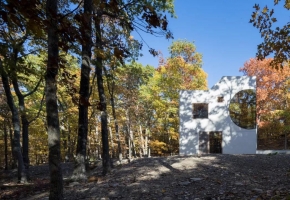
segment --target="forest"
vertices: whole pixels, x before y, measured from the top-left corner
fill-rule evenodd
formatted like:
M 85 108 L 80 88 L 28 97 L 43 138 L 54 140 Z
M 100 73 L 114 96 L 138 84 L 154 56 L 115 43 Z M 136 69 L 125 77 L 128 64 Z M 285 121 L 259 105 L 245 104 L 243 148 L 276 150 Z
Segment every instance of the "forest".
M 37 0 L 19 0 L 15 1 L 0 0 L 0 155 L 0 168 L 5 170 L 17 168 L 18 183 L 28 183 L 32 178 L 29 172 L 30 166 L 48 163 L 50 174 L 50 199 L 63 199 L 63 180 L 61 162 L 74 162 L 72 180 L 87 180 L 86 171 L 89 165 L 98 160 L 102 160 L 102 175 L 107 175 L 112 167 L 112 159 L 120 160 L 125 159 L 131 160 L 136 157 L 165 156 L 178 155 L 179 143 L 178 90 L 208 90 L 207 74 L 202 68 L 202 54 L 198 52 L 194 43 L 186 40 L 175 40 L 168 49 L 170 57 L 166 58 L 152 47 L 149 51 L 154 56 L 159 56 L 159 66 L 141 65 L 138 61 L 142 47 L 147 42 L 137 40 L 132 36 L 132 32 L 139 34 L 150 34 L 168 39 L 173 39 L 173 34 L 168 28 L 168 17 L 175 17 L 174 0 L 124 0 L 85 0 L 77 1 L 49 0 L 45 1 Z M 288 149 L 288 135 L 290 128 L 289 97 L 289 42 L 275 44 L 270 40 L 272 50 L 260 44 L 257 57 L 249 59 L 240 70 L 246 75 L 257 76 L 257 107 L 258 149 Z M 253 14 L 251 22 L 259 29 L 262 35 L 268 34 L 264 44 L 272 37 L 279 37 L 279 33 L 271 32 L 271 25 L 259 27 L 261 19 L 266 23 L 269 18 Z M 281 27 L 280 38 L 286 34 L 289 41 L 289 29 Z M 276 52 L 274 58 L 260 59 Z M 263 10 L 262 14 L 267 14 L 271 10 Z M 256 12 L 261 8 L 256 7 Z

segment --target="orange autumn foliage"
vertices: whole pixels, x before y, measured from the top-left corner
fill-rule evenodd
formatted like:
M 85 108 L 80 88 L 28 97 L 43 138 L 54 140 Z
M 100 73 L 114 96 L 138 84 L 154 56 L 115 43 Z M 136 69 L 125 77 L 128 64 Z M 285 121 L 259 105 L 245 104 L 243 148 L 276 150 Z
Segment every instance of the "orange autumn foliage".
M 271 116 L 275 110 L 282 110 L 285 103 L 285 97 L 286 99 L 285 92 L 286 83 L 290 75 L 290 68 L 287 66 L 283 66 L 285 67 L 279 69 L 273 68 L 270 64 L 273 59 L 267 58 L 269 59 L 260 60 L 253 58 L 244 64 L 240 71 L 249 76 L 256 76 L 257 84 L 257 89 L 256 93 L 257 97 L 257 121 L 258 127 L 262 127 L 268 123 L 267 121 L 263 120 L 263 116 Z

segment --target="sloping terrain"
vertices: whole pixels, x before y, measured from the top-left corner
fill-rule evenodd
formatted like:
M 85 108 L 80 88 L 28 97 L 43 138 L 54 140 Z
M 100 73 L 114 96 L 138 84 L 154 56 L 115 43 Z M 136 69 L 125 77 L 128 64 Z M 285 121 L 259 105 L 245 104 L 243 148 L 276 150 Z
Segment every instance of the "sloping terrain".
M 89 178 L 88 182 L 72 182 L 68 179 L 71 175 L 73 166 L 72 163 L 64 163 L 63 167 L 65 183 L 64 192 L 65 198 L 69 200 L 80 199 L 159 199 L 164 200 L 187 199 L 278 199 L 290 199 L 290 155 L 206 155 L 201 157 L 193 156 L 180 156 L 136 159 L 128 164 L 119 165 L 112 169 L 111 173 L 105 177 L 101 177 L 101 167 L 98 166 L 89 172 Z M 16 176 L 15 172 L 5 173 L 1 172 L 1 181 L 0 199 L 24 199 L 28 200 L 41 199 L 48 199 L 49 184 L 48 167 L 45 165 L 41 166 L 30 167 L 33 179 L 32 183 L 26 186 L 11 184 L 11 175 Z M 2 180 L 6 180 L 5 184 Z

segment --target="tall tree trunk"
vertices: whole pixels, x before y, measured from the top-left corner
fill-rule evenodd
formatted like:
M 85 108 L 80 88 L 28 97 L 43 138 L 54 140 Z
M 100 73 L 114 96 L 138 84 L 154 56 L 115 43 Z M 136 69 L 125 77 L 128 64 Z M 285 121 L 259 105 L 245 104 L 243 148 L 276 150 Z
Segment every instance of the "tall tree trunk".
M 141 132 L 143 132 L 141 124 L 139 126 L 139 132 L 140 142 L 140 146 L 141 152 L 140 153 L 140 157 L 142 157 L 142 155 L 145 155 L 145 151 L 144 140 L 143 133 Z
M 7 121 L 4 119 L 4 125 L 3 123 L 4 133 L 4 137 L 5 153 L 5 170 L 8 170 L 8 138 L 7 127 L 5 122 Z
M 100 56 L 100 54 L 97 54 L 96 61 L 96 67 L 95 71 L 97 79 L 97 85 L 100 102 L 101 118 L 101 127 L 102 143 L 103 153 L 102 151 L 103 171 L 103 175 L 105 175 L 109 172 L 111 167 L 110 164 L 109 146 L 108 133 L 107 109 L 106 104 L 106 100 L 104 88 L 103 83 L 103 60 Z M 95 16 L 96 45 L 97 51 L 102 51 L 101 30 L 101 16 L 97 16 L 96 18 Z
M 28 127 L 29 129 L 29 123 L 26 116 L 25 105 L 24 100 L 24 96 L 20 91 L 18 83 L 16 76 L 16 74 L 14 74 L 12 81 L 13 86 L 17 96 L 19 105 L 21 119 L 22 127 L 22 150 L 24 166 L 27 173 L 27 174 L 29 180 L 29 138 L 28 136 L 29 132 Z
M 8 125 L 9 129 L 9 133 L 11 148 L 11 168 L 14 169 L 16 168 L 16 164 L 17 160 L 14 155 L 13 152 L 14 147 L 13 140 L 13 130 L 11 126 L 10 121 L 9 121 Z
M 130 162 L 132 158 L 132 147 L 131 138 L 130 131 L 131 133 L 130 126 L 130 122 L 129 117 L 128 110 L 127 108 L 125 113 L 126 117 L 126 132 L 128 140 L 128 158 Z
M 111 126 L 107 127 L 109 128 L 110 142 L 111 144 L 112 158 L 115 158 L 114 146 L 113 137 L 112 130 Z M 111 117 L 108 117 L 108 121 L 109 125 L 111 121 L 110 118 Z
M 60 131 L 58 110 L 57 99 L 57 80 L 56 80 L 59 68 L 58 63 L 59 56 L 58 37 L 57 20 L 58 0 L 46 0 L 46 14 L 48 23 L 47 27 L 48 35 L 48 56 L 46 73 L 45 78 L 46 110 L 47 118 L 46 116 L 48 136 L 49 158 L 50 182 L 50 191 L 49 200 L 58 200 L 63 199 L 63 181 L 61 165 L 60 144 Z
M 112 133 L 112 129 L 109 125 L 108 129 L 109 128 L 110 141 L 111 147 L 111 153 L 112 151 L 111 157 L 114 158 L 115 157 L 114 148 L 113 137 Z
M 133 155 L 134 158 L 136 156 L 135 149 L 134 139 L 133 132 L 131 129 L 131 123 L 129 114 L 129 110 L 127 108 L 126 113 L 126 125 L 127 129 L 128 141 L 129 154 L 128 156 L 130 161 Z
M 151 150 L 149 145 L 148 145 L 150 141 L 150 130 L 146 129 L 147 130 L 146 137 L 147 142 L 146 143 L 147 148 L 148 146 L 147 151 L 148 157 L 151 157 Z
M 99 137 L 99 130 L 98 125 L 96 122 L 95 129 L 95 138 L 96 150 L 95 154 L 97 155 L 95 155 L 97 159 L 101 159 L 101 152 L 100 154 L 101 150 L 100 152 L 101 147 L 101 143 Z M 98 120 L 98 116 L 96 114 L 96 121 Z
M 120 137 L 119 132 L 119 128 L 116 113 L 115 107 L 114 96 L 115 83 L 114 79 L 110 80 L 112 81 L 110 85 L 109 81 L 109 77 L 104 67 L 105 76 L 106 74 L 107 85 L 110 97 L 110 102 L 111 104 L 113 117 L 114 121 L 115 131 L 117 139 L 118 147 L 118 158 L 120 162 L 122 159 L 122 153 Z M 111 84 L 111 88 L 110 86 Z
M 115 106 L 113 97 L 111 97 L 111 104 L 113 112 L 113 116 L 115 125 L 115 130 L 117 138 L 118 148 L 118 157 L 119 161 L 123 161 L 121 160 L 123 159 L 121 146 L 120 135 L 118 123 L 116 115 Z
M 91 42 L 92 30 L 92 0 L 84 0 L 84 11 L 82 23 L 80 31 L 82 34 L 83 43 L 82 41 L 82 58 L 81 71 L 80 90 L 79 94 L 80 94 L 79 104 L 78 135 L 77 146 L 76 153 L 75 166 L 73 174 L 72 179 L 77 180 L 86 180 L 86 150 L 88 130 L 88 112 L 89 100 L 90 92 L 89 94 L 90 84 L 90 70 L 92 41 Z
M 130 139 L 132 143 L 132 154 L 135 159 L 136 157 L 136 149 L 134 139 L 134 135 L 132 130 L 130 128 Z
M 19 117 L 18 109 L 16 108 L 10 88 L 8 76 L 4 69 L 2 65 L 1 58 L 0 60 L 0 71 L 2 79 L 3 85 L 5 91 L 7 102 L 12 114 L 12 121 L 14 134 L 13 135 L 13 145 L 12 143 L 14 157 L 17 159 L 18 165 L 18 181 L 21 183 L 26 183 L 27 181 L 27 176 L 23 161 L 20 142 L 20 132 L 21 127 Z
M 146 128 L 145 131 L 145 145 L 144 143 L 145 155 L 149 156 L 148 155 L 148 128 Z
M 129 132 L 130 132 L 128 127 L 127 126 L 127 131 L 128 145 L 128 158 L 130 162 L 132 159 L 132 146 L 130 134 Z
M 26 114 L 25 101 L 25 97 L 26 97 L 32 94 L 36 91 L 42 80 L 42 77 L 39 81 L 34 89 L 30 92 L 24 95 L 21 92 L 19 87 L 18 80 L 16 72 L 17 63 L 19 51 L 19 47 L 24 43 L 25 39 L 23 39 L 23 40 L 13 47 L 13 53 L 14 59 L 12 66 L 11 65 L 12 71 L 12 76 L 11 76 L 13 87 L 17 96 L 18 100 L 19 107 L 21 119 L 22 127 L 22 150 L 24 165 L 28 177 L 29 179 L 29 123 Z

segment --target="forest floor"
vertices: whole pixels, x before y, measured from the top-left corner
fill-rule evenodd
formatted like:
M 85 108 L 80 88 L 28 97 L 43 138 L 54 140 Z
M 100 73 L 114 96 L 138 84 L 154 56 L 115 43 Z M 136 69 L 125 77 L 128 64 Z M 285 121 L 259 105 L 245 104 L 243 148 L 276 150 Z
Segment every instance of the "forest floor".
M 69 181 L 73 168 L 73 163 L 62 163 L 64 179 L 64 197 L 68 200 L 90 199 L 95 200 L 128 199 L 148 199 L 167 200 L 186 199 L 200 200 L 204 199 L 208 200 L 229 199 L 290 199 L 290 155 L 220 155 L 216 155 L 210 154 L 199 157 L 195 156 L 182 156 L 162 157 L 142 158 L 136 159 L 128 163 L 116 166 L 112 170 L 107 176 L 103 177 L 100 175 L 102 170 L 100 164 L 90 171 L 88 176 L 89 178 L 87 182 L 73 182 Z M 30 170 L 33 178 L 30 184 L 26 185 L 16 184 L 16 171 L 0 171 L 0 199 L 20 199 L 27 200 L 48 199 L 49 191 L 49 173 L 47 164 L 39 166 L 32 166 Z

